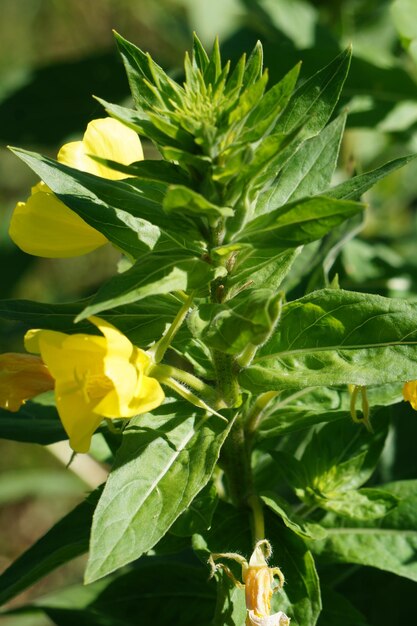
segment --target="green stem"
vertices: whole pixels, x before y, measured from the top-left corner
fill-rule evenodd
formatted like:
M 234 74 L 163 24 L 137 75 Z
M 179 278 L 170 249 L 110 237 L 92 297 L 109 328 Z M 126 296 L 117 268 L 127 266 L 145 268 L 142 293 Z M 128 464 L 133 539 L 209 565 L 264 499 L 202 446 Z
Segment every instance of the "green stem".
M 238 415 L 235 420 L 228 436 L 221 450 L 220 464 L 226 475 L 228 490 L 231 499 L 236 506 L 241 507 L 247 507 L 249 504 L 249 498 L 254 494 L 252 475 L 249 456 L 246 444 L 242 417 Z
M 248 503 L 252 511 L 253 529 L 253 540 L 255 544 L 259 541 L 265 538 L 265 526 L 263 509 L 263 505 L 262 501 L 259 496 L 254 494 L 248 498 Z
M 153 356 L 154 363 L 159 363 L 163 358 L 172 341 L 185 319 L 191 306 L 194 295 L 193 291 L 186 299 L 177 314 L 175 318 L 168 329 L 162 337 L 149 351 Z
M 239 383 L 236 374 L 236 364 L 232 355 L 227 354 L 216 350 L 217 351 L 213 351 L 213 359 L 217 377 L 217 384 L 220 397 L 224 400 L 225 404 L 230 408 L 239 407 L 242 401 Z

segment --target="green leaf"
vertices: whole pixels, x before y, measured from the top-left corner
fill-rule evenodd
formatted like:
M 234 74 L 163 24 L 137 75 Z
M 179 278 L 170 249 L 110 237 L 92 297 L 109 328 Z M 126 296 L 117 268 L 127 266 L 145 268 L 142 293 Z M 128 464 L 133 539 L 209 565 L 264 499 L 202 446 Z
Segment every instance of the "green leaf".
M 242 259 L 238 253 L 236 263 L 231 274 L 228 278 L 227 284 L 233 292 L 249 286 L 260 288 L 278 289 L 290 269 L 300 250 L 289 250 L 277 252 L 275 249 L 257 249 L 253 247 L 249 247 L 249 251 L 245 249 L 242 254 Z
M 365 206 L 356 202 L 337 200 L 320 196 L 310 198 L 304 198 L 274 209 L 268 213 L 257 217 L 251 221 L 236 235 L 235 239 L 240 242 L 246 242 L 261 248 L 287 249 L 311 242 L 322 237 L 345 220 L 362 211 Z
M 257 436 L 263 448 L 268 449 L 275 446 L 274 440 L 269 446 L 267 439 L 280 437 L 284 434 L 303 430 L 320 423 L 342 421 L 347 422 L 351 421 L 350 408 L 350 395 L 347 389 L 342 390 L 323 387 L 312 387 L 296 391 L 282 392 L 268 407 L 258 427 Z M 367 395 L 371 411 L 371 419 L 377 423 L 384 417 L 379 408 L 397 403 L 402 400 L 401 385 L 396 384 L 367 388 Z
M 172 322 L 182 303 L 174 296 L 166 294 L 123 306 L 104 312 L 101 317 L 115 326 L 120 330 L 135 344 L 143 347 L 160 338 L 168 324 Z M 96 334 L 96 328 L 86 319 L 74 325 L 75 318 L 90 304 L 90 298 L 76 302 L 63 304 L 53 303 L 42 303 L 25 300 L 0 300 L 0 318 L 22 322 L 25 330 L 35 328 L 55 330 L 70 334 L 79 333 Z
M 291 626 L 301 626 L 308 625 L 315 626 L 321 610 L 321 598 L 319 581 L 312 555 L 301 538 L 284 526 L 277 524 L 276 519 L 272 514 L 268 512 L 266 519 L 267 536 L 275 550 L 270 561 L 271 566 L 279 566 L 285 577 L 286 583 L 283 590 L 273 595 L 271 612 L 284 611 L 291 619 Z
M 144 110 L 139 111 L 118 105 L 110 103 L 100 98 L 95 98 L 104 108 L 107 113 L 112 117 L 123 123 L 130 128 L 135 131 L 140 135 L 146 137 L 152 141 L 158 146 L 165 146 L 167 145 L 178 148 L 182 145 L 180 141 L 173 138 L 172 126 L 164 129 L 170 131 L 169 135 L 154 124 L 148 113 Z M 187 145 L 190 143 L 188 139 Z
M 24 590 L 61 565 L 84 553 L 88 550 L 89 535 L 93 512 L 99 496 L 100 491 L 96 490 L 85 500 L 58 522 L 42 537 L 25 552 L 0 575 L 0 603 L 5 603 L 19 593 Z
M 342 199 L 359 200 L 361 196 L 377 182 L 387 176 L 392 172 L 402 167 L 415 159 L 417 155 L 410 155 L 395 159 L 372 171 L 354 177 L 330 189 L 325 192 L 327 196 Z
M 48 445 L 68 438 L 66 433 L 63 428 L 55 407 L 43 404 L 38 401 L 27 401 L 16 414 L 4 409 L 0 409 L 0 438 L 16 441 L 35 443 L 44 445 Z
M 176 102 L 180 101 L 183 90 L 176 82 L 169 78 L 162 68 L 156 63 L 152 59 L 149 54 L 145 53 L 136 46 L 125 39 L 115 32 L 115 36 L 117 45 L 125 66 L 132 94 L 136 104 L 140 107 L 144 105 L 151 108 L 155 104 L 159 104 L 158 100 L 149 98 L 149 92 L 145 92 L 144 87 L 148 84 L 154 85 L 161 96 L 167 103 L 171 100 Z M 150 94 L 155 93 L 150 90 Z M 148 97 L 144 97 L 145 93 Z
M 371 520 L 381 518 L 397 507 L 398 499 L 391 494 L 381 489 L 366 488 L 358 490 L 351 490 L 336 494 L 332 494 L 320 505 L 327 510 L 335 513 L 340 516 L 358 520 Z
M 128 176 L 146 180 L 157 181 L 170 185 L 177 184 L 186 184 L 190 182 L 183 170 L 177 165 L 161 160 L 145 160 L 136 162 L 129 165 L 125 165 L 109 159 L 100 158 L 91 154 L 90 158 L 117 171 L 124 173 Z
M 252 85 L 242 92 L 238 100 L 234 105 L 229 115 L 228 122 L 229 127 L 233 128 L 240 125 L 250 113 L 250 112 L 254 110 L 260 102 L 263 96 L 268 80 L 268 75 L 265 71 L 262 76 Z
M 95 513 L 92 531 L 91 551 L 86 573 L 86 581 L 91 582 L 136 559 L 154 546 L 207 483 L 213 471 L 220 449 L 230 426 L 215 416 L 205 419 L 189 405 L 182 402 L 176 401 L 165 405 L 151 415 L 133 418 L 124 432 L 123 442 Z
M 164 199 L 163 206 L 164 210 L 169 214 L 187 214 L 196 215 L 200 217 L 206 217 L 210 219 L 233 216 L 234 212 L 232 208 L 228 207 L 221 207 L 216 205 L 209 201 L 203 196 L 182 185 L 173 185 L 169 187 Z
M 301 538 L 312 539 L 322 539 L 326 534 L 326 530 L 318 524 L 305 521 L 301 516 L 298 516 L 292 512 L 289 504 L 275 493 L 265 493 L 261 495 L 262 500 L 271 511 L 281 518 L 287 528 L 288 528 Z
M 247 616 L 245 597 L 245 591 L 236 587 L 231 585 L 231 581 L 222 570 L 216 575 L 217 589 L 217 597 L 216 610 L 212 624 L 214 626 L 223 626 L 226 624 L 244 624 Z
M 241 383 L 246 388 L 256 391 L 294 387 L 345 385 L 379 385 L 415 379 L 417 370 L 417 306 L 403 301 L 373 295 L 329 289 L 318 291 L 284 306 L 279 326 L 268 344 L 260 349 L 252 365 L 240 374 Z
M 163 254 L 151 253 L 140 258 L 133 267 L 121 274 L 115 276 L 102 286 L 86 308 L 78 315 L 77 321 L 108 309 L 136 302 L 149 296 L 155 296 L 181 290 L 187 290 L 203 286 L 207 289 L 207 284 L 215 274 L 212 267 L 203 261 L 188 254 L 180 254 L 174 249 Z
M 161 236 L 161 229 L 168 237 L 175 238 L 179 247 L 201 249 L 201 245 L 193 246 L 193 227 L 187 220 L 186 224 L 179 216 L 174 222 L 163 210 L 161 205 L 167 186 L 161 182 L 140 180 L 132 178 L 125 181 L 108 180 L 70 167 L 37 154 L 14 148 L 15 153 L 34 170 L 59 198 L 67 206 L 73 210 L 89 224 L 101 232 L 116 246 L 135 258 L 140 254 L 154 248 Z M 200 239 L 201 235 L 194 231 L 195 236 Z
M 203 72 L 205 71 L 209 63 L 209 58 L 205 49 L 200 40 L 195 32 L 193 34 L 193 56 L 192 58 L 194 66 L 199 69 Z
M 200 492 L 187 508 L 174 523 L 170 529 L 170 533 L 182 537 L 186 537 L 202 532 L 210 527 L 215 509 L 218 503 L 218 497 L 216 487 L 211 481 Z
M 415 556 L 417 547 L 417 481 L 411 480 L 383 485 L 382 488 L 400 499 L 399 505 L 390 513 L 380 520 L 363 522 L 348 520 L 329 513 L 322 521 L 327 531 L 326 539 L 311 543 L 311 547 L 325 562 L 352 563 L 374 567 L 405 577 L 417 582 L 417 561 Z
M 239 354 L 249 344 L 259 345 L 266 341 L 277 321 L 281 308 L 282 294 L 276 294 L 268 289 L 246 291 L 231 300 L 226 304 L 203 304 L 192 313 L 188 321 L 190 329 L 207 345 L 217 350 L 231 354 Z
M 369 433 L 366 429 L 350 420 L 333 422 L 316 428 L 301 458 L 301 463 L 304 469 L 307 480 L 306 485 L 298 485 L 306 490 L 308 488 L 330 498 L 338 493 L 358 488 L 370 478 L 379 460 L 388 431 L 388 419 L 381 416 L 375 424 L 375 433 Z M 274 458 L 279 457 L 277 452 Z
M 250 55 L 246 64 L 242 82 L 243 88 L 247 89 L 249 87 L 261 79 L 262 74 L 263 62 L 263 49 L 262 45 L 260 41 L 258 41 L 255 46 Z
M 298 200 L 306 196 L 321 194 L 332 195 L 327 193 L 327 189 L 330 184 L 336 165 L 346 121 L 346 114 L 342 114 L 316 136 L 304 142 L 294 156 L 289 160 L 281 171 L 277 180 L 266 193 L 260 196 L 256 208 L 257 215 L 269 212 L 272 207 L 279 207 L 290 201 Z
M 278 121 L 275 129 L 287 133 L 303 124 L 302 136 L 306 138 L 317 134 L 327 123 L 337 103 L 350 66 L 351 49 L 349 48 L 338 56 L 328 65 L 303 83 L 294 93 Z
M 243 142 L 255 142 L 262 138 L 270 129 L 273 125 L 279 114 L 286 106 L 293 92 L 300 70 L 301 64 L 299 63 L 286 74 L 281 80 L 268 90 L 260 102 L 250 114 L 247 119 L 240 139 Z

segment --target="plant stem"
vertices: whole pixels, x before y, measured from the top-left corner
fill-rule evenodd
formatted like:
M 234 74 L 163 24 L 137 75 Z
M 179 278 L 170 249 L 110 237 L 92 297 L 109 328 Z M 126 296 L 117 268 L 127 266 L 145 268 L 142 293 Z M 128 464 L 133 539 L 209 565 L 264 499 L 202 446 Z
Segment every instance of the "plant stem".
M 236 365 L 233 356 L 216 350 L 217 351 L 213 351 L 213 359 L 217 377 L 217 384 L 220 397 L 224 400 L 226 406 L 232 408 L 240 406 L 242 400 L 241 398 L 240 387 L 236 375 Z
M 252 511 L 253 529 L 253 540 L 255 544 L 259 541 L 265 538 L 265 526 L 262 500 L 258 497 L 260 496 L 253 494 L 248 499 L 248 503 Z
M 253 483 L 249 457 L 246 444 L 242 416 L 238 415 L 222 448 L 220 460 L 220 464 L 226 475 L 229 494 L 234 504 L 239 507 L 248 507 L 248 499 L 253 493 Z
M 245 436 L 245 430 L 242 416 L 238 415 L 235 419 L 234 423 L 221 451 L 220 461 L 220 465 L 224 471 L 227 481 L 228 492 L 233 504 L 239 508 L 250 508 L 252 516 L 252 524 L 253 540 L 254 544 L 265 537 L 263 507 L 262 502 L 254 489 L 251 465 L 251 457 Z

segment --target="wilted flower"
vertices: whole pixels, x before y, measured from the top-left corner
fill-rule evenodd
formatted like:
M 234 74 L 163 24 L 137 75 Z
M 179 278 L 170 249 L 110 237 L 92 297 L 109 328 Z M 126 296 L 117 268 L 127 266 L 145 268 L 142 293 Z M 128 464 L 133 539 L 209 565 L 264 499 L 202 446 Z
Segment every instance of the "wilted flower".
M 54 388 L 54 380 L 45 365 L 40 358 L 32 355 L 15 353 L 5 353 L 0 355 L 0 407 L 13 412 L 17 412 L 25 401 Z
M 32 188 L 32 193 L 26 202 L 17 203 L 12 216 L 9 231 L 10 237 L 25 252 L 42 257 L 61 258 L 76 256 L 88 253 L 107 243 L 106 237 L 92 227 L 59 200 L 42 181 Z M 74 168 L 109 179 L 115 180 L 126 178 L 126 174 L 121 173 L 97 162 L 88 155 L 94 155 L 126 165 L 144 158 L 140 139 L 135 132 L 113 118 L 103 118 L 90 122 L 82 140 L 65 144 L 58 153 L 58 161 Z
M 410 381 L 405 383 L 403 387 L 403 394 L 404 400 L 410 402 L 413 409 L 417 410 L 417 380 L 413 380 L 415 381 Z
M 146 352 L 134 346 L 124 334 L 110 324 L 96 317 L 90 317 L 90 321 L 100 330 L 103 336 L 80 334 L 67 335 L 61 332 L 45 330 L 31 330 L 25 336 L 25 346 L 29 352 L 40 353 L 43 360 L 55 380 L 55 394 L 57 408 L 64 427 L 69 437 L 71 447 L 77 452 L 87 452 L 90 446 L 91 437 L 100 424 L 103 418 L 128 418 L 152 410 L 164 401 L 164 394 L 158 380 L 146 374 L 152 361 Z
M 246 559 L 237 553 L 224 553 L 212 554 L 209 560 L 213 573 L 221 567 L 237 586 L 245 589 L 245 598 L 247 611 L 246 626 L 289 626 L 291 620 L 281 611 L 272 615 L 270 614 L 272 594 L 283 588 L 284 578 L 280 569 L 276 567 L 269 567 L 267 561 L 271 555 L 271 547 L 267 539 L 258 541 L 248 563 Z M 220 558 L 225 558 L 237 561 L 242 566 L 242 577 L 243 583 L 237 581 L 228 567 L 220 563 L 216 565 L 215 561 Z M 274 577 L 278 578 L 278 584 L 274 585 Z

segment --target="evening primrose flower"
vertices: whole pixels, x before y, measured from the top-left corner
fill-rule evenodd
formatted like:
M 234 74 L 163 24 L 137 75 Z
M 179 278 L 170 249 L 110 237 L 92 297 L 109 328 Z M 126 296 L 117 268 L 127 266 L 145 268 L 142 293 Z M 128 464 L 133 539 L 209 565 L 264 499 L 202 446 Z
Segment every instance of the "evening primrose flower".
M 92 251 L 106 244 L 107 239 L 59 200 L 42 181 L 33 187 L 31 195 L 26 202 L 17 203 L 12 216 L 9 230 L 10 238 L 24 251 L 33 255 L 51 258 L 63 258 L 82 255 Z M 74 168 L 112 180 L 127 178 L 126 174 L 119 172 L 99 163 L 88 155 L 97 156 L 126 165 L 143 159 L 142 147 L 138 135 L 118 121 L 111 118 L 103 118 L 90 122 L 82 140 L 65 144 L 58 153 L 58 161 Z
M 227 575 L 231 578 L 236 586 L 245 589 L 245 597 L 247 613 L 246 626 L 289 626 L 291 620 L 281 611 L 274 614 L 270 614 L 272 594 L 283 588 L 284 577 L 280 569 L 276 567 L 268 567 L 268 560 L 272 552 L 270 544 L 265 538 L 257 542 L 248 564 L 247 559 L 236 553 L 224 553 L 212 554 L 209 560 L 213 573 L 218 569 L 223 569 Z M 238 562 L 242 568 L 242 583 L 236 579 L 229 568 L 221 563 L 216 564 L 215 561 L 220 558 L 227 558 Z M 278 584 L 274 585 L 274 577 L 278 577 Z
M 40 358 L 32 355 L 15 353 L 5 353 L 0 355 L 0 407 L 12 412 L 18 411 L 25 401 L 54 388 L 54 380 L 45 365 Z
M 413 380 L 415 381 L 410 381 L 405 383 L 403 387 L 402 393 L 403 393 L 404 400 L 409 402 L 413 409 L 417 410 L 417 380 Z
M 88 319 L 101 331 L 102 336 L 82 334 L 67 335 L 61 332 L 45 330 L 30 330 L 25 337 L 25 347 L 30 352 L 40 354 L 50 373 L 55 380 L 55 395 L 57 409 L 74 451 L 79 452 L 87 452 L 90 446 L 92 436 L 104 418 L 127 418 L 150 411 L 160 405 L 164 400 L 164 393 L 158 381 L 147 374 L 152 363 L 149 355 L 132 344 L 127 337 L 112 325 L 95 316 Z

